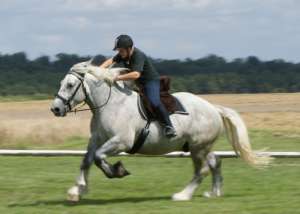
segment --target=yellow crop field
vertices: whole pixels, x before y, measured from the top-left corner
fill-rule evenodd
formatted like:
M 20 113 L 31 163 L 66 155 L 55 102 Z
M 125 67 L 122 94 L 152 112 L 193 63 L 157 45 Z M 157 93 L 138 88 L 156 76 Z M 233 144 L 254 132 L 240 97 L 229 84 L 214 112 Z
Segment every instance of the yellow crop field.
M 75 114 L 70 114 L 66 117 L 62 118 L 57 118 L 53 116 L 49 109 L 51 100 L 45 100 L 41 101 L 2 102 L 0 104 L 0 145 L 12 145 L 20 141 L 29 140 L 33 143 L 44 144 L 42 143 L 52 144 L 61 143 L 67 138 L 73 136 L 80 136 L 87 137 L 89 134 L 89 120 L 92 115 L 88 112 L 82 112 Z M 271 130 L 280 133 L 289 133 L 289 135 L 298 135 L 300 132 L 300 93 L 280 93 L 276 94 L 228 94 L 206 95 L 198 95 L 201 97 L 215 104 L 223 105 L 235 109 L 240 112 L 250 130 L 251 129 Z

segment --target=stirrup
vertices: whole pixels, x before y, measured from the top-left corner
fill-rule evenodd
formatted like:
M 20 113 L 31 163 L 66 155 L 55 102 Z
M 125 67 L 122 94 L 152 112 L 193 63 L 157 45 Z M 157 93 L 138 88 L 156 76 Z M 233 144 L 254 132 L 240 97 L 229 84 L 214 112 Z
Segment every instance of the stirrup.
M 164 129 L 164 135 L 169 138 L 176 137 L 177 135 L 175 129 L 171 126 L 165 126 Z

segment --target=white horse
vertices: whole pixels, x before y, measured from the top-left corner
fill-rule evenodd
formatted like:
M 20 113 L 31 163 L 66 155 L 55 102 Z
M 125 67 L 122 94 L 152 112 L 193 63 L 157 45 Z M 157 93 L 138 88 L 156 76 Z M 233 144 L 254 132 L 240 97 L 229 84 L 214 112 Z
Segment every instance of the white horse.
M 89 169 L 92 163 L 102 170 L 108 178 L 120 178 L 129 174 L 120 161 L 113 165 L 105 161 L 106 157 L 130 150 L 134 144 L 136 137 L 145 126 L 146 122 L 139 113 L 137 104 L 138 94 L 121 81 L 111 85 L 106 82 L 106 78 L 117 75 L 126 69 L 120 68 L 105 69 L 91 65 L 88 61 L 74 65 L 62 81 L 59 91 L 53 102 L 51 109 L 56 116 L 64 116 L 76 106 L 84 101 L 88 104 L 93 114 L 90 127 L 91 135 L 85 156 L 81 165 L 81 170 L 75 185 L 68 190 L 68 199 L 72 201 L 78 201 L 87 190 Z M 189 115 L 174 114 L 170 116 L 177 133 L 176 137 L 169 139 L 164 136 L 160 125 L 157 121 L 150 124 L 150 132 L 143 146 L 138 152 L 139 154 L 159 155 L 174 151 L 182 150 L 183 145 L 188 142 L 189 148 L 194 166 L 194 176 L 188 185 L 180 192 L 173 195 L 171 199 L 179 201 L 191 199 L 193 194 L 204 177 L 211 171 L 213 178 L 212 190 L 204 194 L 208 196 L 222 196 L 222 189 L 221 160 L 211 152 L 212 146 L 225 128 L 228 138 L 237 154 L 250 165 L 257 166 L 268 164 L 270 158 L 265 156 L 258 157 L 252 150 L 248 137 L 247 129 L 243 121 L 236 111 L 225 107 L 213 105 L 193 94 L 180 92 L 174 94 L 185 108 Z

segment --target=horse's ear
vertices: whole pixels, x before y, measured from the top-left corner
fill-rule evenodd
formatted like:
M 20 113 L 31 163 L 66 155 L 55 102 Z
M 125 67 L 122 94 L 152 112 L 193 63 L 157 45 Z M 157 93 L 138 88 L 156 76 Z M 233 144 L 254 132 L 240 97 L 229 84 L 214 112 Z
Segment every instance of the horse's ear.
M 77 69 L 72 70 L 71 68 L 71 71 L 74 71 L 79 74 L 82 75 L 86 74 L 86 69 L 79 68 Z
M 70 70 L 71 72 L 75 72 L 79 74 L 83 74 L 87 73 L 87 67 L 91 66 L 90 65 L 90 61 L 86 61 L 84 62 L 78 63 L 72 66 Z

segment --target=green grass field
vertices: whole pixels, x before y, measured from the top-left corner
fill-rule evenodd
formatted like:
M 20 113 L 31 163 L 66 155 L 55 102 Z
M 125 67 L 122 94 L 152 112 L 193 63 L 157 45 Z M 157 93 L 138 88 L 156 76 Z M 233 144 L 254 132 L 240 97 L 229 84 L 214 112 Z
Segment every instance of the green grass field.
M 192 165 L 189 158 L 183 158 L 115 157 L 110 159 L 112 163 L 122 158 L 126 168 L 133 174 L 123 179 L 111 180 L 105 178 L 103 174 L 94 166 L 91 171 L 90 182 L 90 191 L 79 204 L 70 204 L 65 200 L 67 189 L 72 186 L 79 171 L 81 158 L 59 157 L 0 157 L 0 213 L 51 213 L 89 213 L 169 213 L 173 214 L 180 213 L 190 213 L 267 214 L 281 214 L 300 213 L 300 159 L 277 159 L 270 168 L 262 170 L 253 169 L 245 164 L 239 159 L 223 159 L 224 185 L 225 196 L 221 198 L 208 199 L 201 196 L 203 192 L 209 190 L 211 182 L 211 177 L 206 178 L 191 202 L 172 202 L 170 196 L 174 193 L 181 190 L 192 177 Z M 292 134 L 258 130 L 250 130 L 250 136 L 254 149 L 268 148 L 272 151 L 300 151 L 299 137 Z M 87 138 L 77 137 L 72 137 L 62 144 L 32 144 L 26 141 L 15 144 L 13 148 L 58 149 L 85 149 Z M 223 136 L 216 144 L 215 150 L 233 150 Z
M 209 199 L 202 197 L 203 191 L 208 190 L 210 185 L 210 176 L 206 179 L 196 193 L 192 201 L 186 202 L 174 202 L 169 199 L 172 193 L 180 190 L 191 179 L 192 167 L 190 158 L 184 158 L 114 157 L 111 161 L 122 159 L 127 168 L 133 174 L 123 179 L 112 180 L 106 179 L 96 167 L 92 167 L 90 179 L 90 192 L 77 204 L 71 204 L 65 201 L 66 191 L 73 183 L 78 172 L 78 168 L 81 158 L 59 157 L 52 158 L 36 157 L 0 157 L 1 166 L 0 183 L 0 213 L 18 213 L 22 214 L 43 213 L 86 213 L 90 214 L 97 213 L 198 213 L 259 214 L 281 214 L 300 213 L 300 176 L 299 169 L 300 159 L 278 159 L 269 169 L 259 170 L 248 167 L 239 159 L 223 159 L 224 185 L 225 197 Z

